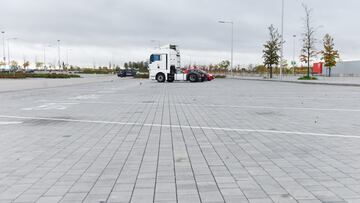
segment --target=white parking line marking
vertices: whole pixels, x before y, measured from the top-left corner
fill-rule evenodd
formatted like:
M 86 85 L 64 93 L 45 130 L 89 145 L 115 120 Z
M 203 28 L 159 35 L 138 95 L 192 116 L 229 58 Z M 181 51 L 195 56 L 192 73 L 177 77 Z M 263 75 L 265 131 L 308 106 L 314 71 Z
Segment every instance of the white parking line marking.
M 175 125 L 153 124 L 144 124 L 140 123 L 122 122 L 112 121 L 90 120 L 67 119 L 57 118 L 35 117 L 19 116 L 0 115 L 0 118 L 22 119 L 26 120 L 30 120 L 34 119 L 39 120 L 60 121 L 69 122 L 88 123 L 103 124 L 126 125 L 134 125 L 152 127 L 178 128 L 198 129 L 209 130 L 231 131 L 240 132 L 252 132 L 272 134 L 276 134 L 299 135 L 307 135 L 311 136 L 330 137 L 345 138 L 349 138 L 360 139 L 360 136 L 350 135 L 337 134 L 317 133 L 307 132 L 289 131 L 273 130 L 251 129 L 229 128 L 210 127 L 206 126 L 199 126 L 179 125 Z
M 4 121 L 0 121 L 0 125 L 9 125 L 20 124 L 23 122 L 18 122 Z
M 299 110 L 320 111 L 325 111 L 346 112 L 360 112 L 360 109 L 352 109 L 332 108 L 318 108 L 298 107 L 286 107 L 266 106 L 261 106 L 241 105 L 231 105 L 211 104 L 206 104 L 202 105 L 196 104 L 192 104 L 178 103 L 176 104 L 172 104 L 170 105 L 180 106 L 184 106 L 203 107 L 224 108 L 232 108 L 253 109 L 270 109 L 291 110 Z M 118 105 L 120 104 L 141 105 L 148 105 L 148 103 L 136 103 L 124 102 L 98 101 L 81 101 L 80 104 L 114 104 Z M 60 101 L 53 101 L 56 102 L 62 102 Z M 168 105 L 170 104 L 166 104 L 164 105 Z
M 70 99 L 81 100 L 94 99 L 98 99 L 99 97 L 99 95 L 94 94 L 91 94 L 87 95 L 80 95 L 75 97 L 69 98 L 67 99 L 69 99 L 72 100 Z
M 243 105 L 245 106 L 237 105 L 213 105 L 209 104 L 211 105 L 198 105 L 198 106 L 217 107 L 240 108 L 259 109 L 273 109 L 292 110 L 302 110 L 321 111 L 331 111 L 350 112 L 360 112 L 360 109 L 344 109 L 326 108 L 317 108 L 299 107 L 283 107 L 265 106 L 257 106 Z
M 73 105 L 79 104 L 77 103 L 47 103 L 45 104 L 34 107 L 32 107 L 22 108 L 22 110 L 30 111 L 33 110 L 63 110 L 67 109 L 68 106 Z

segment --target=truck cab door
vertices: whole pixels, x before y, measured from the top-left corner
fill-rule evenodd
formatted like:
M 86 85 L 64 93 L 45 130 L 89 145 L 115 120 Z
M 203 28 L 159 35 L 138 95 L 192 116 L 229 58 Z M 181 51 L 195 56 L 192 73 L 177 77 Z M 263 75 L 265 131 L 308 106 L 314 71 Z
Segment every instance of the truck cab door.
M 150 68 L 154 70 L 161 70 L 163 71 L 168 69 L 167 56 L 167 54 L 152 54 L 150 58 Z
M 150 57 L 149 71 L 150 73 L 150 79 L 155 79 L 156 75 L 161 72 L 165 74 L 166 76 L 169 71 L 168 68 L 168 55 L 166 54 L 152 54 Z

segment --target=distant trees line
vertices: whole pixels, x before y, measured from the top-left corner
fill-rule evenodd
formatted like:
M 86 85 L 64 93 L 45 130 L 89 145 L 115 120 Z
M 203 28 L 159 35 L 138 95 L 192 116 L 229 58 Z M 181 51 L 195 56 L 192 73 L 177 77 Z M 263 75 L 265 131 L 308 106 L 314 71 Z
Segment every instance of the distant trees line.
M 143 62 L 145 61 L 136 62 L 130 61 L 125 63 L 124 64 L 124 68 L 127 69 L 133 69 L 139 72 L 143 73 L 147 73 L 148 71 L 148 62 Z

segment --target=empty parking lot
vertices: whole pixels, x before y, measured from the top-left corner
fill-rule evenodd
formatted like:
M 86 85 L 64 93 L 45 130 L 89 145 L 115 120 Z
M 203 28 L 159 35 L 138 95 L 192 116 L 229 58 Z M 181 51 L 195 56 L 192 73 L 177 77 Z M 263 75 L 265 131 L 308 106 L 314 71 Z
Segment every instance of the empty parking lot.
M 360 202 L 360 100 L 359 87 L 312 85 L 221 79 L 205 83 L 167 83 L 161 84 L 146 80 L 124 79 L 113 80 L 56 87 L 6 91 L 0 94 L 0 202 L 202 202 L 299 202 L 303 203 L 330 202 Z

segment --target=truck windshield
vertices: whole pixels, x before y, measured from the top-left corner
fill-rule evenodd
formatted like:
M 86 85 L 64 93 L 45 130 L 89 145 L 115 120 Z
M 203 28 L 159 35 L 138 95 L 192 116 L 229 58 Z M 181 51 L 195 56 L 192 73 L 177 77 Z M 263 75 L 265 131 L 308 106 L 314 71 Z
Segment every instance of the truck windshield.
M 156 61 L 160 61 L 161 60 L 161 56 L 159 55 L 153 55 L 155 54 L 151 55 L 150 59 L 150 63 L 152 63 Z

